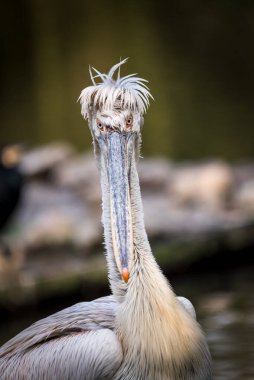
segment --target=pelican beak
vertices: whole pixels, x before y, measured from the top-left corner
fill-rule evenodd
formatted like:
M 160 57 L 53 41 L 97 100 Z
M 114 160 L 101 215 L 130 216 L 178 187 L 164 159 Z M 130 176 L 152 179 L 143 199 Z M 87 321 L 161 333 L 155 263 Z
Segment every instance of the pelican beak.
M 112 241 L 114 255 L 117 266 L 123 280 L 127 283 L 129 279 L 129 264 L 133 249 L 133 243 L 132 220 L 130 200 L 129 175 L 130 163 L 133 151 L 132 137 L 130 133 L 126 134 L 114 131 L 107 134 L 104 141 L 105 142 L 104 146 L 106 151 L 104 156 L 106 160 L 105 165 L 107 172 L 109 191 L 110 212 Z

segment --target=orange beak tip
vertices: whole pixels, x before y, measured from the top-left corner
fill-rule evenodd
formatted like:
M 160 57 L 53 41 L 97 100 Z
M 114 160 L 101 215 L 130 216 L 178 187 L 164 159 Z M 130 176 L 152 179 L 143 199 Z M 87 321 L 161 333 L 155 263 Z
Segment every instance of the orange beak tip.
M 129 278 L 129 272 L 127 268 L 123 268 L 122 271 L 122 277 L 126 284 L 128 282 Z

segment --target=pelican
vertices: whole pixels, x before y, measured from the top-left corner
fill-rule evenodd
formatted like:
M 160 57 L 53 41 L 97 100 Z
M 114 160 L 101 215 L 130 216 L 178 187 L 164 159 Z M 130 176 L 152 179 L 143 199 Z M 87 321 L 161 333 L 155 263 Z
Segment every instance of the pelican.
M 102 221 L 104 228 L 104 233 L 108 274 L 112 295 L 89 302 L 82 302 L 54 314 L 33 324 L 6 343 L 0 349 L 0 380 L 85 380 L 211 380 L 211 358 L 204 334 L 196 320 L 193 305 L 185 298 L 176 296 L 169 283 L 162 273 L 152 253 L 145 230 L 139 181 L 136 167 L 139 154 L 144 114 L 148 107 L 151 96 L 145 80 L 133 74 L 121 77 L 120 68 L 127 60 L 122 60 L 111 68 L 107 75 L 90 67 L 92 85 L 84 89 L 80 94 L 81 112 L 84 118 L 88 120 L 100 173 L 102 196 Z

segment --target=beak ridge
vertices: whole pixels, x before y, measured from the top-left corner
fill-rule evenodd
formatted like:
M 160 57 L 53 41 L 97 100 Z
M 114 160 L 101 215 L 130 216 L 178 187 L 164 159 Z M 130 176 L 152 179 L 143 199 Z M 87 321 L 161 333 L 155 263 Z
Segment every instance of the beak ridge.
M 130 203 L 130 194 L 128 172 L 128 141 L 127 136 L 117 132 L 111 132 L 107 137 L 107 173 L 109 185 L 110 205 L 111 224 L 113 248 L 116 263 L 120 274 L 124 282 L 127 283 L 129 279 L 129 261 L 133 247 L 132 238 L 132 227 Z

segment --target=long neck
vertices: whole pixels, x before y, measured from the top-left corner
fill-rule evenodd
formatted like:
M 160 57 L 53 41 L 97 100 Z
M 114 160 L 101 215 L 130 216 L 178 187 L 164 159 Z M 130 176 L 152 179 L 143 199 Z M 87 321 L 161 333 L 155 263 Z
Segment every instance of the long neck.
M 132 229 L 134 251 L 130 260 L 130 280 L 133 282 L 138 272 L 141 267 L 153 266 L 155 271 L 164 279 L 153 257 L 145 229 L 143 211 L 139 181 L 136 165 L 136 159 L 134 153 L 132 154 L 129 172 L 129 182 Z M 107 171 L 107 162 L 102 154 L 100 157 L 101 183 L 102 195 L 102 207 L 103 211 L 102 216 L 102 221 L 104 228 L 104 234 L 106 250 L 106 256 L 107 260 L 110 285 L 114 295 L 118 298 L 119 302 L 122 302 L 130 285 L 124 283 L 119 273 L 113 252 L 112 233 L 111 227 L 112 227 L 111 219 L 110 192 Z
M 143 210 L 139 181 L 135 159 L 133 158 L 130 174 L 130 193 L 132 214 L 133 234 L 134 250 L 131 269 L 129 282 L 126 290 L 125 299 L 125 305 L 129 310 L 133 308 L 133 315 L 137 312 L 148 313 L 152 316 L 151 311 L 155 312 L 154 317 L 156 319 L 156 314 L 161 312 L 161 308 L 168 307 L 173 309 L 178 302 L 172 289 L 169 283 L 161 271 L 152 253 L 145 229 Z
M 130 187 L 130 198 L 132 214 L 133 238 L 134 250 L 130 268 L 130 278 L 126 285 L 121 278 L 114 259 L 110 218 L 110 201 L 108 180 L 106 174 L 107 164 L 102 158 L 100 163 L 102 175 L 103 214 L 102 218 L 104 229 L 110 285 L 115 296 L 119 303 L 116 318 L 116 331 L 122 344 L 124 359 L 121 367 L 115 380 L 125 379 L 150 380 L 158 379 L 163 380 L 176 379 L 205 380 L 210 379 L 210 357 L 204 337 L 197 323 L 183 308 L 175 296 L 169 284 L 159 268 L 152 254 L 145 230 L 139 182 L 136 167 L 135 156 L 131 164 L 129 181 Z
M 143 209 L 138 175 L 136 165 L 136 159 L 133 153 L 131 160 L 129 175 L 130 201 L 132 218 L 132 224 L 133 242 L 134 250 L 133 255 L 130 259 L 130 279 L 127 285 L 123 282 L 116 264 L 113 252 L 110 204 L 110 192 L 107 173 L 107 163 L 103 155 L 100 156 L 100 161 L 102 198 L 102 207 L 103 211 L 102 216 L 102 221 L 104 228 L 104 234 L 106 250 L 106 255 L 108 267 L 108 272 L 110 284 L 113 294 L 117 297 L 119 302 L 123 302 L 131 283 L 140 280 L 139 272 L 141 268 L 145 272 L 156 273 L 155 278 L 157 282 L 159 277 L 164 286 L 162 287 L 169 292 L 173 294 L 166 280 L 162 274 L 153 256 L 147 236 L 144 223 Z M 151 283 L 153 277 L 151 276 L 149 283 Z
M 171 297 L 175 298 L 174 294 L 168 282 L 162 273 L 152 253 L 145 228 L 142 202 L 139 181 L 135 159 L 133 159 L 130 174 L 130 191 L 133 227 L 134 255 L 132 263 L 130 278 L 130 283 L 128 287 L 127 295 L 133 298 L 132 292 L 137 293 L 138 285 L 142 282 L 146 290 L 143 294 L 143 298 L 147 295 L 150 300 L 152 295 L 156 289 L 156 293 L 161 293 L 162 297 L 170 298 Z
M 144 225 L 143 210 L 138 176 L 135 159 L 133 159 L 130 175 L 130 189 L 133 229 L 134 253 L 129 281 L 125 290 L 124 299 L 119 308 L 116 321 L 118 333 L 123 345 L 126 364 L 123 375 L 126 380 L 134 367 L 143 367 L 144 378 L 148 380 L 158 378 L 162 380 L 186 378 L 193 379 L 209 379 L 209 352 L 203 334 L 195 320 L 183 309 L 176 297 L 170 285 L 158 266 L 151 251 Z M 188 375 L 193 371 L 193 377 Z

